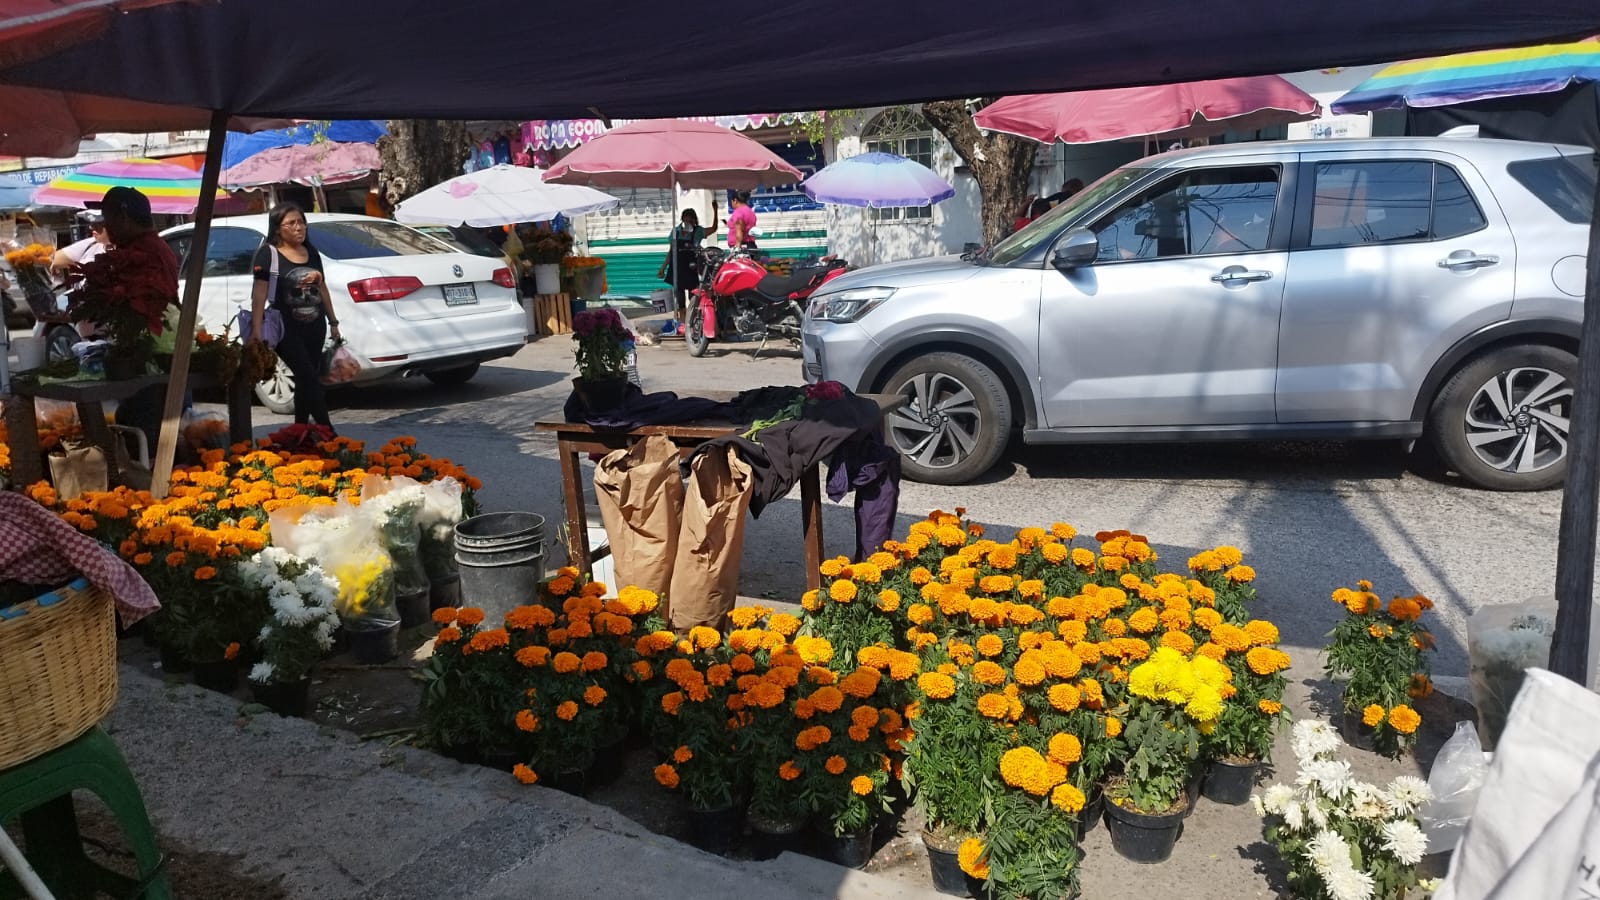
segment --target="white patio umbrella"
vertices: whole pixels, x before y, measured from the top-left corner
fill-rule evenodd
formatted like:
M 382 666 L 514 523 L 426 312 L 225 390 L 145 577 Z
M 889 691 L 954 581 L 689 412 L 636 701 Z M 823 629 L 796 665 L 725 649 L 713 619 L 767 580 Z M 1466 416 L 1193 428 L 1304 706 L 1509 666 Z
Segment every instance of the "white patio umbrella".
M 557 215 L 575 216 L 616 207 L 619 202 L 617 198 L 589 187 L 545 182 L 542 170 L 508 165 L 498 165 L 451 179 L 404 200 L 394 209 L 395 218 L 402 223 L 484 227 L 551 220 Z

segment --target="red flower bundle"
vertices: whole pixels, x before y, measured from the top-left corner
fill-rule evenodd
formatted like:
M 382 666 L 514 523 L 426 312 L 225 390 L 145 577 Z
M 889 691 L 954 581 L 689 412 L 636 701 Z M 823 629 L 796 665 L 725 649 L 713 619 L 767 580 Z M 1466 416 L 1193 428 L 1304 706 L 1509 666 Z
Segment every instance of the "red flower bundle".
M 140 339 L 142 331 L 158 336 L 163 330 L 163 317 L 167 307 L 177 302 L 175 274 L 166 260 L 150 249 L 136 245 L 110 250 L 80 267 L 82 283 L 73 293 L 72 310 L 75 317 L 99 322 L 107 326 L 118 344 Z

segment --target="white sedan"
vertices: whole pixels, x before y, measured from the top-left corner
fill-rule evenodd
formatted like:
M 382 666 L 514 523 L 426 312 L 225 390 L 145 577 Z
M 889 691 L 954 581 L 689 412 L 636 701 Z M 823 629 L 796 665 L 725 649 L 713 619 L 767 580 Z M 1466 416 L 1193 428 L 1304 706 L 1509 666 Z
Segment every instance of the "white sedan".
M 526 342 L 527 318 L 517 298 L 514 277 L 503 261 L 463 253 L 400 223 L 366 216 L 308 213 L 309 241 L 322 255 L 327 283 L 343 335 L 362 368 L 355 384 L 420 374 L 439 384 L 461 384 L 473 377 L 481 362 L 515 354 Z M 265 215 L 215 219 L 208 239 L 197 323 L 217 335 L 250 305 L 253 284 L 252 261 L 267 232 Z M 293 411 L 294 377 L 280 361 L 275 378 L 256 386 L 257 395 L 268 408 L 283 415 Z M 184 224 L 161 233 L 185 266 L 194 226 Z

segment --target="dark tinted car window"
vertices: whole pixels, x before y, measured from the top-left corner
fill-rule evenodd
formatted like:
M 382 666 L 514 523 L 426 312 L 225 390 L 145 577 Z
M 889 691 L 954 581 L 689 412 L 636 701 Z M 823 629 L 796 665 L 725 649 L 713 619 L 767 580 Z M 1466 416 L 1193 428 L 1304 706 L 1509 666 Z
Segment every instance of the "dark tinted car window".
M 1432 235 L 1434 239 L 1446 239 L 1474 232 L 1486 227 L 1486 219 L 1472 194 L 1455 169 L 1445 164 L 1435 164 Z
M 1322 162 L 1316 165 L 1310 246 L 1314 248 L 1346 246 L 1426 239 L 1430 232 L 1430 210 L 1433 185 L 1433 163 L 1426 161 Z
M 1274 166 L 1243 166 L 1191 171 L 1166 180 L 1129 200 L 1093 227 L 1100 242 L 1098 260 L 1113 261 L 1260 251 L 1267 248 L 1279 184 L 1279 169 Z
M 398 223 L 378 221 L 351 221 L 313 222 L 309 225 L 309 241 L 323 256 L 335 259 L 353 259 L 445 253 L 438 243 Z
M 1556 156 L 1547 158 L 1514 162 L 1507 165 L 1508 173 L 1563 219 L 1569 222 L 1587 225 L 1592 221 L 1597 167 L 1593 156 Z
M 247 228 L 229 227 L 220 227 L 211 229 L 203 269 L 203 277 L 250 275 L 252 259 L 263 239 L 261 234 Z M 164 238 L 180 263 L 180 276 L 186 272 L 187 259 L 193 240 L 193 231 L 185 231 Z

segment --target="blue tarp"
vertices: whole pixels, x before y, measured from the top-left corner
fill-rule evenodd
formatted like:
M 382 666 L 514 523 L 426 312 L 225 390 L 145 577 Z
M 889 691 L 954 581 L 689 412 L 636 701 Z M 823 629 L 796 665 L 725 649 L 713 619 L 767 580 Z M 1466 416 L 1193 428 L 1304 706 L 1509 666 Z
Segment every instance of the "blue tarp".
M 225 170 L 262 151 L 286 146 L 310 144 L 320 139 L 344 143 L 374 143 L 387 132 L 384 122 L 371 120 L 349 120 L 326 122 L 310 122 L 288 128 L 251 133 L 229 132 L 225 138 L 222 166 Z
M 0 211 L 12 211 L 25 209 L 31 205 L 31 198 L 36 186 L 22 179 L 7 175 L 0 175 Z
M 1267 0 L 1123 0 L 1117 3 L 939 0 L 864 3 L 859 0 L 782 0 L 740 5 L 733 18 L 699 23 L 681 4 L 628 0 L 581 4 L 534 5 L 474 0 L 438 3 L 413 0 L 216 0 L 126 11 L 96 39 L 0 74 L 0 81 L 262 116 L 329 119 L 384 118 L 500 119 L 669 116 L 868 107 L 929 99 L 1126 86 L 1390 61 L 1472 49 L 1579 39 L 1600 31 L 1600 3 L 1595 0 L 1346 0 L 1340 3 Z M 711 40 L 711 56 L 691 48 L 691 33 Z

